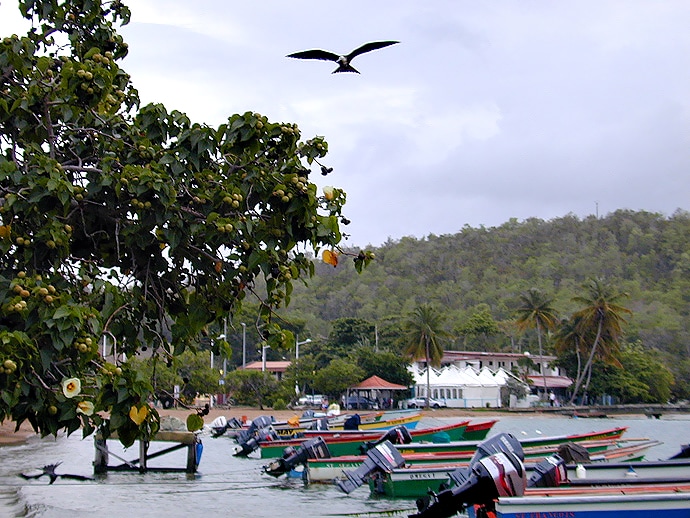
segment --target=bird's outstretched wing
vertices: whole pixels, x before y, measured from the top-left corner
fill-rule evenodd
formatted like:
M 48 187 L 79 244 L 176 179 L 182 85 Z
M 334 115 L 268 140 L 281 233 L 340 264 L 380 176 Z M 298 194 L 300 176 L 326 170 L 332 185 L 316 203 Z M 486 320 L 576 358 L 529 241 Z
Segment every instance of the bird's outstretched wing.
M 337 62 L 340 56 L 332 52 L 327 51 L 318 49 L 309 50 L 297 52 L 287 55 L 287 57 L 302 59 L 312 59 L 332 61 Z
M 37 479 L 43 476 L 48 476 L 50 480 L 49 484 L 53 484 L 58 478 L 62 478 L 76 480 L 93 480 L 93 478 L 87 476 L 68 474 L 56 474 L 55 469 L 62 463 L 58 461 L 58 463 L 47 465 L 42 468 L 39 473 L 34 473 L 30 474 L 20 473 L 19 476 L 26 480 L 33 479 Z
M 395 44 L 399 43 L 399 41 L 380 41 L 376 42 L 371 42 L 364 44 L 351 52 L 346 56 L 349 62 L 355 57 L 361 54 L 382 48 Z
M 19 476 L 24 479 L 27 480 L 33 479 L 37 479 L 45 475 L 45 472 L 40 472 L 42 473 L 32 474 L 19 473 Z

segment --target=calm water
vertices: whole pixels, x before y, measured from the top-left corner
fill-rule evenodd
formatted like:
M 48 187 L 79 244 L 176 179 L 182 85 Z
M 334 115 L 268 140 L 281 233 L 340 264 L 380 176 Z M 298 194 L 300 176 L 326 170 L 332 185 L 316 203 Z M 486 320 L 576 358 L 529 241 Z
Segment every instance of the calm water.
M 0 447 L 0 517 L 106 517 L 174 517 L 226 515 L 241 517 L 272 517 L 297 516 L 301 518 L 339 516 L 405 516 L 414 509 L 414 501 L 372 498 L 367 487 L 360 488 L 347 496 L 332 486 L 314 485 L 306 487 L 297 479 L 276 479 L 262 474 L 261 467 L 267 463 L 266 459 L 232 457 L 233 439 L 204 437 L 204 450 L 198 473 L 194 477 L 183 474 L 145 474 L 113 473 L 97 481 L 80 482 L 61 480 L 50 486 L 46 477 L 36 480 L 25 481 L 16 475 L 50 463 L 63 462 L 56 472 L 86 475 L 91 475 L 94 450 L 92 439 L 82 440 L 80 435 L 55 439 L 32 439 L 25 445 Z M 503 431 L 513 433 L 519 438 L 582 432 L 628 425 L 627 437 L 648 437 L 664 442 L 648 452 L 647 458 L 653 460 L 665 458 L 677 452 L 681 444 L 690 443 L 690 416 L 668 416 L 658 420 L 642 417 L 635 419 L 588 419 L 521 417 L 504 417 L 493 427 L 492 434 Z M 160 465 L 184 466 L 186 453 L 181 450 L 155 461 Z M 115 449 L 112 443 L 111 450 L 128 460 L 139 456 L 136 446 L 124 452 Z M 456 421 L 452 419 L 425 418 L 418 426 L 431 426 Z M 111 458 L 111 465 L 119 461 Z

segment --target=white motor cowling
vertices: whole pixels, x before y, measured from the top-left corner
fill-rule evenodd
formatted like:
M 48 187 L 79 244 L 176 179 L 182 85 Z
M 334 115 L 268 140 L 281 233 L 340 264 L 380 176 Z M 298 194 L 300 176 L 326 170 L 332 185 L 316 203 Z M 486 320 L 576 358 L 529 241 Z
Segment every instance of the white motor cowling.
M 486 456 L 486 448 L 471 462 L 469 467 L 452 473 L 451 479 L 456 486 L 417 500 L 418 513 L 410 516 L 417 518 L 444 518 L 453 516 L 470 505 L 477 505 L 491 507 L 495 499 L 502 496 L 522 496 L 527 485 L 526 474 L 523 463 L 524 455 L 519 442 L 509 434 L 502 434 L 486 441 L 482 446 L 497 446 L 496 452 Z

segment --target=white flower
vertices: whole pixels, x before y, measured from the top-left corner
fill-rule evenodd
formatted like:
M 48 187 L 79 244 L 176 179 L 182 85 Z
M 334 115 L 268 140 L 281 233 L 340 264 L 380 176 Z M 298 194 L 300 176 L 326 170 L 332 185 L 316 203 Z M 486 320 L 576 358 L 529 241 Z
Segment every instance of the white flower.
M 69 378 L 62 381 L 62 390 L 64 395 L 68 398 L 72 398 L 78 395 L 81 391 L 81 381 L 77 378 Z
M 88 401 L 82 401 L 77 404 L 77 411 L 78 413 L 82 413 L 88 416 L 91 416 L 94 412 L 94 405 L 92 402 Z

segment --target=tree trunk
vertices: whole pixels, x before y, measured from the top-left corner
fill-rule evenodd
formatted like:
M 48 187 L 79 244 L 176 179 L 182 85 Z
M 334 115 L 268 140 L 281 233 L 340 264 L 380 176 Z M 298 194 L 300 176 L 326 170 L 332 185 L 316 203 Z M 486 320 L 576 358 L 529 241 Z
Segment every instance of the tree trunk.
M 425 350 L 426 354 L 427 372 L 427 380 L 426 403 L 426 409 L 428 410 L 430 406 L 430 400 L 429 402 L 430 394 L 430 360 L 429 341 L 428 336 L 425 335 Z
M 537 320 L 536 325 L 538 336 L 538 343 L 540 359 L 540 365 L 542 374 L 543 382 L 543 395 L 545 400 L 548 400 L 547 391 L 547 385 L 545 372 L 545 368 L 543 358 L 542 349 L 541 328 L 539 320 Z
M 583 370 L 581 374 L 578 378 L 570 400 L 568 405 L 572 405 L 576 397 L 581 385 L 584 380 L 585 374 L 591 367 L 598 343 L 600 339 L 603 326 L 603 322 L 600 318 L 598 325 L 597 335 L 596 336 L 590 354 Z

